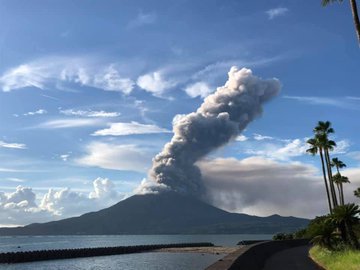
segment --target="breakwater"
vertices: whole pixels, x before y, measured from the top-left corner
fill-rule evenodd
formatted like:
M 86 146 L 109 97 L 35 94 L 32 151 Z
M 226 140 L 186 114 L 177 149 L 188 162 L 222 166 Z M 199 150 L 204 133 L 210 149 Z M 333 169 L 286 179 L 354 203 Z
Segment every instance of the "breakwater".
M 186 243 L 164 244 L 147 245 L 125 246 L 108 247 L 90 248 L 65 249 L 49 250 L 43 250 L 20 252 L 14 252 L 0 253 L 0 263 L 17 263 L 50 260 L 65 259 L 86 257 L 103 256 L 126 254 L 133 253 L 137 253 L 155 250 L 165 248 L 199 247 L 210 247 L 215 245 L 207 242 L 202 243 Z

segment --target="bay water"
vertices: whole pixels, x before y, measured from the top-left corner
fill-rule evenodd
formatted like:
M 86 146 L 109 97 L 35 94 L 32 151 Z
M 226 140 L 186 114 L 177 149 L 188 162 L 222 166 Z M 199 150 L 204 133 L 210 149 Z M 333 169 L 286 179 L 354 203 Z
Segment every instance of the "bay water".
M 76 235 L 64 236 L 4 236 L 0 237 L 0 252 L 9 252 L 39 250 L 80 248 L 99 247 L 124 246 L 175 243 L 208 242 L 221 246 L 235 246 L 240 240 L 264 240 L 271 239 L 272 235 L 236 234 L 231 235 L 84 235 L 80 236 Z M 167 269 L 180 270 L 194 270 L 203 269 L 210 265 L 224 256 L 223 254 L 218 255 L 195 253 L 176 253 L 154 252 L 139 253 L 120 255 L 72 259 L 45 261 L 16 264 L 0 264 L 0 269 L 9 270 L 43 270 L 47 269 L 52 270 L 68 270 L 72 269 L 79 270 L 115 270 L 119 269 L 130 270 L 163 270 Z

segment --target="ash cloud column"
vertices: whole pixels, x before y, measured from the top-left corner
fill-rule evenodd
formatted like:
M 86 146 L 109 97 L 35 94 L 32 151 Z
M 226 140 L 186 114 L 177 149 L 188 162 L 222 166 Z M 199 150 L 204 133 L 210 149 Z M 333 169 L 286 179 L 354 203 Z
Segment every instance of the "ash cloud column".
M 251 121 L 260 116 L 262 112 L 262 105 L 269 100 L 277 95 L 281 89 L 280 82 L 276 79 L 270 79 L 264 80 L 253 75 L 251 69 L 232 67 L 228 74 L 229 77 L 224 86 L 220 87 L 212 94 L 207 97 L 197 111 L 186 115 L 176 116 L 174 120 L 173 129 L 174 134 L 170 142 L 167 143 L 159 154 L 154 157 L 153 161 L 153 165 L 149 173 L 150 180 L 154 181 L 162 187 L 166 186 L 171 190 L 184 194 L 200 197 L 204 194 L 204 188 L 200 170 L 195 163 L 217 148 L 222 146 L 239 135 Z M 156 189 L 156 185 L 152 188 Z

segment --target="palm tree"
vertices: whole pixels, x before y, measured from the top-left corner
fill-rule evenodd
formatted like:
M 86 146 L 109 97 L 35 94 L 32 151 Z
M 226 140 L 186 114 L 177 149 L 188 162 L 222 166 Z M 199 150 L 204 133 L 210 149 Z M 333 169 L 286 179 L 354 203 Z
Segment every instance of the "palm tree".
M 345 204 L 344 201 L 343 184 L 344 183 L 350 183 L 350 182 L 348 178 L 349 177 L 343 176 L 340 173 L 334 174 L 332 178 L 337 187 L 339 195 L 339 199 L 342 206 L 343 205 Z
M 337 144 L 333 141 L 328 139 L 328 135 L 335 132 L 334 131 L 334 130 L 331 126 L 331 122 L 327 121 L 326 122 L 322 121 L 319 121 L 318 124 L 313 130 L 318 141 L 324 151 L 325 161 L 328 176 L 333 203 L 334 208 L 335 207 L 339 205 L 338 204 L 334 185 L 332 178 L 332 173 L 330 163 L 330 158 L 329 151 L 332 151 L 336 145 Z
M 354 191 L 354 196 L 358 197 L 359 199 L 360 197 L 360 187 L 358 188 Z
M 353 20 L 358 41 L 360 47 L 360 24 L 358 12 L 357 7 L 356 0 L 350 0 L 350 4 L 353 17 Z M 343 0 L 322 0 L 322 5 L 325 6 L 332 2 L 343 2 Z
M 338 187 L 340 187 L 341 191 L 340 201 L 343 206 L 344 204 L 344 198 L 343 187 L 343 183 L 350 183 L 350 182 L 347 177 L 343 176 L 341 176 L 339 168 L 343 168 L 346 167 L 346 164 L 342 162 L 342 161 L 337 158 L 333 158 L 331 162 L 331 166 L 334 167 L 336 167 L 337 171 L 338 172 L 336 173 L 340 175 L 339 177 L 338 175 L 336 180 L 339 185 Z
M 334 228 L 330 227 L 327 226 L 327 227 L 324 226 L 318 234 L 313 238 L 312 238 L 310 242 L 315 245 L 319 245 L 319 246 L 327 248 L 331 250 L 333 250 L 336 245 L 337 241 L 338 243 L 339 237 L 338 235 L 335 231 L 334 233 Z
M 318 153 L 319 153 L 321 161 L 322 167 L 323 177 L 327 195 L 329 208 L 330 213 L 332 213 L 332 208 L 330 196 L 329 191 L 328 183 L 325 170 L 325 166 L 324 162 L 323 151 L 322 147 L 319 143 L 318 139 L 316 137 L 308 140 L 307 141 L 307 142 L 310 146 L 310 148 L 306 150 L 306 152 L 314 156 L 315 155 Z
M 337 158 L 332 158 L 331 165 L 332 167 L 336 167 L 338 173 L 340 174 L 339 169 L 342 168 L 346 167 L 346 164 L 342 162 L 342 161 Z
M 330 218 L 332 222 L 333 222 L 339 227 L 343 240 L 349 240 L 352 247 L 356 248 L 357 250 L 359 247 L 359 243 L 353 229 L 353 225 L 358 224 L 359 220 L 358 216 L 356 216 L 360 214 L 360 209 L 358 205 L 352 204 L 345 204 L 347 205 L 339 206 L 333 209 L 333 212 Z

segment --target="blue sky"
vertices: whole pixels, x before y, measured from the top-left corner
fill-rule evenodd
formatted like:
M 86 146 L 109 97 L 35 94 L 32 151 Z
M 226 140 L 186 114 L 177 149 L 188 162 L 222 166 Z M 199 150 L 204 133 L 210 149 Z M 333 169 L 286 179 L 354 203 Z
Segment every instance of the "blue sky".
M 349 198 L 355 186 L 360 186 L 360 126 L 358 122 L 360 103 L 359 51 L 348 3 L 336 4 L 323 8 L 319 1 L 247 1 L 227 0 L 189 1 L 183 0 L 129 1 L 38 1 L 0 0 L 0 191 L 2 218 L 0 225 L 13 225 L 61 218 L 104 207 L 132 194 L 147 174 L 152 158 L 172 136 L 172 120 L 176 114 L 186 114 L 196 110 L 205 97 L 224 84 L 231 66 L 251 68 L 255 75 L 265 78 L 278 78 L 283 86 L 280 95 L 265 106 L 263 116 L 250 124 L 240 138 L 211 154 L 200 166 L 204 175 L 208 175 L 210 162 L 229 160 L 247 168 L 268 164 L 263 170 L 254 170 L 254 184 L 260 189 L 265 170 L 270 180 L 280 185 L 284 183 L 275 172 L 266 171 L 270 168 L 286 168 L 289 179 L 301 166 L 303 178 L 321 182 L 318 159 L 304 154 L 306 138 L 312 136 L 312 129 L 318 120 L 330 120 L 336 131 L 334 138 L 339 146 L 334 153 L 348 165 L 347 173 L 353 185 L 348 188 Z M 252 199 L 232 198 L 240 203 L 223 202 L 214 196 L 214 204 L 231 211 L 262 215 L 274 213 L 290 214 L 274 196 L 260 200 L 260 193 L 251 194 Z M 327 202 L 320 201 L 323 205 L 305 212 L 299 208 L 293 211 L 297 215 L 311 217 L 324 211 Z M 215 182 L 224 179 L 218 170 L 218 179 L 209 179 L 209 186 L 220 188 Z M 314 200 L 323 195 L 307 194 L 306 184 L 302 196 Z M 239 186 L 229 180 L 243 194 L 250 194 L 249 187 Z M 297 186 L 289 183 L 288 194 L 296 193 Z

